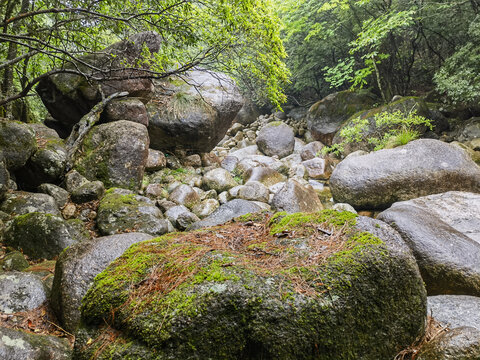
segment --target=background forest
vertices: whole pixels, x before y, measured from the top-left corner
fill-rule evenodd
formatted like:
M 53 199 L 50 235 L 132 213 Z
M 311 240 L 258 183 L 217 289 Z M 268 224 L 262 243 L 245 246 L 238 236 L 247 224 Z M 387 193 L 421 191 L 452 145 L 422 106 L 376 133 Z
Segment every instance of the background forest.
M 95 58 L 100 50 L 117 41 L 142 31 L 155 31 L 161 34 L 164 41 L 157 54 L 145 54 L 141 63 L 130 64 L 132 71 L 128 76 L 164 78 L 173 74 L 179 75 L 195 66 L 223 71 L 234 77 L 253 100 L 262 105 L 268 103 L 278 107 L 288 99 L 291 105 L 308 105 L 334 91 L 352 88 L 370 87 L 387 103 L 394 95 L 425 94 L 435 88 L 440 95 L 447 95 L 449 101 L 476 105 L 480 96 L 480 1 L 400 0 L 227 0 L 218 1 L 180 0 L 110 1 L 78 0 L 0 0 L 0 96 L 1 116 L 25 120 L 40 116 L 42 107 L 36 97 L 35 86 L 43 77 L 60 72 L 79 73 L 93 82 L 118 75 L 113 65 L 107 70 L 97 68 L 88 60 Z

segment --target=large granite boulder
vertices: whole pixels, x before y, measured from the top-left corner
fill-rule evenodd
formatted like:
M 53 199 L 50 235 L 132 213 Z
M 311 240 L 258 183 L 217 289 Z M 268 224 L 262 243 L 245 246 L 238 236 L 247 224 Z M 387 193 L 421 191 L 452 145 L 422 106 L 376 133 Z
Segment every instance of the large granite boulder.
M 141 188 L 143 177 L 148 156 L 149 140 L 147 128 L 143 125 L 129 121 L 122 120 L 93 127 L 83 142 L 83 151 L 75 162 L 74 168 L 79 172 L 90 180 L 99 180 L 103 182 L 107 188 L 112 186 L 127 188 L 132 190 Z
M 162 235 L 172 230 L 168 220 L 164 219 L 162 212 L 156 207 L 155 202 L 145 197 L 122 191 L 119 189 L 110 189 L 100 202 L 98 209 L 97 220 L 97 227 L 102 235 L 113 235 L 119 233 L 135 231 L 136 232 L 142 232 L 154 235 Z
M 37 144 L 34 130 L 26 124 L 20 122 L 7 120 L 8 119 L 0 119 L 0 154 L 1 160 L 5 161 L 6 166 L 9 171 L 14 171 L 24 166 L 29 158 L 33 155 L 37 148 Z
M 94 354 L 97 359 L 119 358 L 148 359 L 357 359 L 371 360 L 392 359 L 398 351 L 407 346 L 423 333 L 426 314 L 426 294 L 415 260 L 398 235 L 386 225 L 372 219 L 358 218 L 354 214 L 330 211 L 310 214 L 278 215 L 266 223 L 252 216 L 238 222 L 212 230 L 166 236 L 134 245 L 96 277 L 93 285 L 82 300 L 82 317 L 86 326 L 76 332 L 75 359 L 88 359 Z M 317 231 L 316 227 L 326 227 L 336 234 L 333 245 L 330 236 Z M 102 333 L 109 342 L 94 341 Z M 111 326 L 112 330 L 96 327 L 106 323 Z M 291 237 L 276 237 L 277 233 L 295 235 Z M 118 335 L 109 337 L 111 331 Z
M 23 331 L 0 327 L 0 358 L 6 360 L 43 360 L 47 359 L 64 360 L 70 360 L 72 351 L 68 340 L 53 336 L 40 335 L 29 333 Z
M 437 140 L 427 139 L 420 139 L 398 148 L 382 150 L 360 156 L 350 156 L 339 163 L 332 173 L 330 180 L 331 191 L 335 201 L 348 203 L 357 208 L 376 209 L 385 208 L 396 202 L 452 190 L 463 191 L 480 192 L 480 167 L 473 162 L 463 150 Z
M 379 215 L 378 219 L 388 223 L 397 230 L 414 253 L 427 288 L 429 295 L 444 294 L 466 294 L 480 296 L 480 194 L 460 192 L 448 192 L 443 194 L 432 195 L 394 204 L 393 206 Z
M 378 99 L 368 91 L 364 90 L 358 91 L 347 91 L 349 90 L 331 94 L 314 104 L 309 110 L 307 116 L 307 125 L 314 138 L 327 145 L 331 145 L 334 136 L 348 118 L 359 111 L 371 108 Z
M 256 141 L 259 150 L 264 154 L 268 156 L 278 156 L 278 158 L 283 158 L 293 153 L 295 142 L 294 133 L 291 127 L 283 122 L 279 121 L 274 121 L 264 126 L 259 132 Z
M 162 40 L 160 35 L 153 32 L 143 32 L 132 36 L 128 39 L 114 44 L 98 53 L 85 56 L 82 60 L 96 67 L 109 72 L 93 75 L 104 79 L 100 82 L 88 82 L 85 76 L 67 73 L 60 73 L 52 75 L 41 80 L 36 89 L 49 112 L 64 130 L 67 135 L 73 126 L 97 103 L 102 99 L 102 92 L 106 96 L 119 91 L 127 91 L 131 97 L 138 97 L 147 102 L 151 96 L 154 88 L 150 79 L 132 77 L 132 70 L 125 70 L 126 67 L 134 67 L 138 65 L 146 46 L 151 54 L 159 50 Z M 126 77 L 122 80 L 112 80 L 113 77 Z M 81 70 L 85 70 L 83 64 L 77 64 Z
M 92 284 L 95 277 L 101 272 L 114 260 L 123 254 L 126 249 L 133 244 L 153 238 L 152 236 L 143 233 L 128 233 L 96 238 L 73 245 L 61 253 L 56 263 L 54 281 L 50 300 L 51 305 L 63 327 L 70 332 L 74 332 L 79 324 L 80 320 L 80 307 L 82 298 Z
M 163 150 L 167 149 L 174 150 L 180 148 L 197 152 L 209 152 L 218 144 L 232 124 L 236 115 L 243 105 L 243 100 L 234 82 L 224 74 L 195 70 L 185 74 L 186 83 L 180 80 L 165 81 L 158 85 L 155 97 L 147 106 L 147 111 L 149 115 L 149 124 L 148 128 L 152 149 Z
M 5 244 L 12 247 L 20 250 L 32 259 L 52 259 L 58 255 L 62 250 L 69 246 L 89 238 L 89 235 L 84 226 L 82 221 L 77 219 L 65 220 L 61 217 L 49 214 L 33 212 L 24 215 L 20 215 L 16 217 L 10 222 L 5 231 L 4 238 Z

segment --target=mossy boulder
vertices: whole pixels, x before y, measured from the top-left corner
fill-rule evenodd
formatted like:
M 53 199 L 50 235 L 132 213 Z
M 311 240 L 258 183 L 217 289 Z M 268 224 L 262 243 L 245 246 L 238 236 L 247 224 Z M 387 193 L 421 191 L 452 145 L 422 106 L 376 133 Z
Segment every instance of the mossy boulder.
M 88 232 L 85 229 L 82 221 L 74 219 L 67 221 L 58 216 L 36 212 L 15 217 L 13 221 L 8 226 L 5 232 L 4 238 L 7 245 L 17 249 L 21 250 L 32 259 L 39 259 L 44 258 L 51 259 L 58 255 L 63 249 L 78 242 L 89 238 Z
M 85 325 L 76 335 L 75 359 L 89 359 L 94 353 L 97 359 L 326 359 L 389 359 L 423 333 L 426 313 L 426 293 L 413 256 L 396 233 L 383 223 L 349 213 L 325 211 L 311 214 L 278 214 L 267 223 L 259 221 L 259 217 L 246 216 L 238 222 L 214 229 L 181 234 L 172 234 L 134 245 L 97 277 L 82 302 L 82 314 Z M 106 321 L 111 329 L 99 329 Z
M 359 111 L 349 117 L 338 130 L 340 131 L 343 128 L 352 125 L 353 120 L 359 118 L 368 120 L 368 127 L 362 132 L 364 139 L 371 135 L 376 135 L 377 129 L 375 122 L 375 116 L 382 113 L 393 113 L 398 111 L 406 116 L 414 111 L 418 115 L 435 120 L 433 115 L 429 109 L 428 105 L 422 98 L 411 96 L 409 97 L 403 97 L 391 103 L 377 107 Z M 349 143 L 344 146 L 345 150 L 343 152 L 345 155 L 358 150 L 372 151 L 375 146 L 365 141 L 361 142 Z M 332 143 L 335 144 L 342 142 L 343 139 L 338 131 L 333 138 Z M 415 130 L 421 134 L 422 134 L 428 129 L 424 126 L 418 126 Z
M 98 180 L 102 181 L 107 188 L 115 186 L 134 190 L 141 188 L 143 177 L 148 156 L 149 139 L 147 130 L 145 126 L 140 124 L 129 121 L 122 120 L 97 126 L 92 129 L 84 140 L 83 145 L 84 152 L 78 158 L 75 162 L 74 168 L 91 181 Z
M 372 93 L 366 90 L 354 91 L 347 90 L 331 94 L 314 104 L 309 110 L 307 114 L 307 125 L 314 138 L 327 145 L 331 145 L 333 137 L 345 122 L 354 114 L 360 111 L 371 108 L 378 100 Z
M 102 199 L 99 205 L 97 219 L 97 227 L 102 235 L 113 235 L 119 233 L 136 231 L 154 235 L 162 235 L 172 230 L 171 224 L 163 217 L 161 210 L 157 208 L 152 200 L 129 192 L 114 188 L 107 191 L 106 195 Z
M 28 214 L 34 212 L 39 212 L 58 216 L 62 215 L 55 200 L 52 196 L 46 194 L 25 192 L 18 191 L 7 194 L 5 199 L 0 206 L 0 210 L 12 216 Z
M 33 155 L 37 148 L 37 144 L 34 131 L 27 125 L 20 122 L 7 120 L 8 119 L 0 119 L 0 150 L 2 157 L 6 164 L 8 170 L 14 171 L 24 166 L 28 159 Z

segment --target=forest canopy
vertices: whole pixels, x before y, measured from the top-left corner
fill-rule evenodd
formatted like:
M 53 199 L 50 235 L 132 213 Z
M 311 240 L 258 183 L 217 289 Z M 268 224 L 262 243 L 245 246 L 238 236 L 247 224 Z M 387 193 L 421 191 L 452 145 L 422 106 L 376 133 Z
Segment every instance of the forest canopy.
M 283 36 L 288 55 L 287 64 L 292 73 L 292 85 L 287 92 L 299 102 L 318 99 L 333 91 L 350 88 L 371 87 L 388 102 L 394 94 L 405 95 L 414 92 L 424 92 L 436 87 L 439 92 L 447 94 L 453 101 L 476 102 L 480 100 L 479 82 L 480 78 L 480 0 L 414 0 L 283 0 L 278 2 L 279 14 L 284 23 Z
M 18 107 L 12 107 L 13 100 L 35 97 L 34 87 L 45 76 L 66 71 L 79 74 L 91 80 L 101 81 L 102 75 L 88 59 L 88 55 L 96 54 L 109 45 L 139 32 L 154 31 L 162 36 L 162 45 L 157 53 L 149 54 L 146 48 L 141 61 L 135 65 L 139 71 L 148 69 L 150 77 L 161 78 L 182 73 L 194 67 L 223 71 L 231 75 L 247 90 L 252 90 L 251 96 L 259 103 L 269 101 L 278 107 L 284 100 L 283 88 L 289 75 L 283 60 L 286 55 L 279 33 L 280 26 L 270 0 L 123 0 L 0 0 L 0 60 L 0 116 L 11 115 Z

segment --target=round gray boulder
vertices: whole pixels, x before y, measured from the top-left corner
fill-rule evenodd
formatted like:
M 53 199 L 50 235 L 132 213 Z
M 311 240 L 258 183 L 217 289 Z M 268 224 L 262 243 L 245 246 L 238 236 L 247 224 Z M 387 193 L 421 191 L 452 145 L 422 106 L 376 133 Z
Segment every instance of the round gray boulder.
M 305 187 L 295 180 L 288 180 L 279 191 L 276 192 L 272 200 L 272 206 L 278 211 L 284 211 L 288 213 L 305 212 L 312 212 L 322 210 L 323 206 L 317 194 L 311 186 Z
M 35 133 L 28 125 L 20 122 L 1 119 L 0 122 L 0 146 L 1 154 L 3 155 L 2 160 L 4 160 L 8 169 L 14 171 L 24 166 L 29 158 L 33 155 L 37 148 Z
M 360 156 L 348 157 L 339 163 L 332 173 L 330 180 L 331 191 L 336 202 L 347 202 L 356 208 L 375 209 L 386 208 L 395 202 L 448 191 L 461 191 L 480 192 L 480 167 L 474 163 L 464 151 L 441 141 L 429 139 L 420 139 L 403 146 L 392 149 L 386 149 Z
M 259 132 L 256 141 L 259 150 L 264 154 L 268 156 L 278 156 L 278 158 L 283 158 L 293 153 L 295 144 L 294 133 L 291 127 L 280 121 L 275 121 L 264 126 Z

